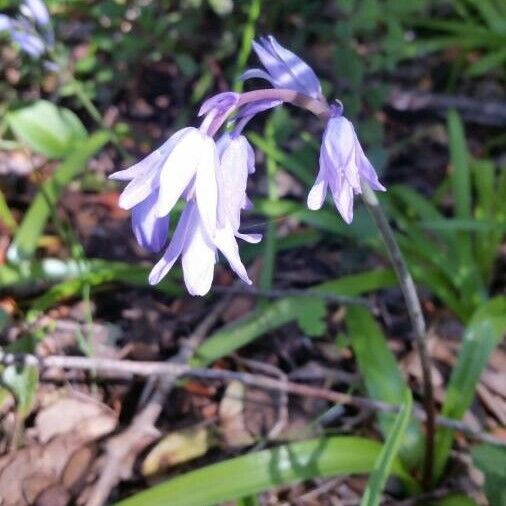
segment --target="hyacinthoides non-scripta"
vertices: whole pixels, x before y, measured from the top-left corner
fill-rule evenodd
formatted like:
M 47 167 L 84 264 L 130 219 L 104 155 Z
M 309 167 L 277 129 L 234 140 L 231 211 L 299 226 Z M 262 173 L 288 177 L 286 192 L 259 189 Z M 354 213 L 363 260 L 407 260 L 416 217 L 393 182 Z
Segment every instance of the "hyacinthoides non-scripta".
M 267 80 L 273 87 L 240 93 L 224 92 L 207 99 L 200 108 L 199 115 L 204 117 L 199 128 L 187 127 L 175 133 L 159 148 L 134 166 L 111 175 L 112 179 L 129 181 L 119 199 L 120 207 L 132 210 L 132 227 L 139 245 L 155 253 L 166 247 L 163 255 L 149 275 L 150 284 L 156 284 L 168 273 L 180 256 L 187 290 L 194 295 L 205 295 L 211 288 L 218 251 L 223 254 L 236 274 L 246 283 L 252 283 L 240 258 L 237 238 L 254 243 L 261 240 L 261 235 L 240 233 L 241 211 L 253 207 L 246 194 L 247 179 L 255 170 L 255 158 L 253 150 L 242 131 L 250 120 L 258 113 L 288 103 L 311 112 L 326 123 L 320 150 L 318 176 L 307 197 L 307 206 L 313 210 L 321 209 L 329 190 L 334 204 L 346 223 L 352 222 L 354 196 L 361 194 L 383 238 L 404 295 L 422 363 L 427 429 L 424 482 L 429 484 L 432 471 L 435 411 L 430 373 L 430 361 L 425 343 L 426 328 L 417 292 L 388 221 L 382 211 L 374 191 L 384 191 L 375 171 L 364 153 L 351 122 L 343 116 L 343 106 L 339 101 L 329 104 L 323 95 L 319 80 L 309 65 L 296 55 L 279 44 L 271 35 L 252 44 L 264 68 L 247 69 L 242 79 L 257 78 Z M 186 204 L 169 242 L 169 214 L 181 198 Z M 215 140 L 227 120 L 231 120 L 229 128 Z

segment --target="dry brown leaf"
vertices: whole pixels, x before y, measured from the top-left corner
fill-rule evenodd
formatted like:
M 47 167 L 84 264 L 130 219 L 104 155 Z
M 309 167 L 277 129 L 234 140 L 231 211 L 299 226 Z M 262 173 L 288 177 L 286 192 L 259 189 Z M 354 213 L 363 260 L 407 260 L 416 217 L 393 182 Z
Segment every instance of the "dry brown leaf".
M 113 412 L 101 404 L 84 397 L 63 397 L 42 408 L 35 421 L 35 431 L 41 444 L 32 443 L 11 455 L 0 458 L 0 505 L 5 506 L 26 506 L 30 504 L 55 506 L 68 504 L 73 490 L 87 472 L 95 452 L 89 444 L 113 430 L 116 426 L 117 420 Z
M 231 447 L 237 447 L 246 446 L 254 443 L 254 439 L 246 427 L 244 412 L 245 398 L 245 385 L 238 381 L 231 381 L 227 387 L 219 408 L 219 418 L 224 440 L 227 445 Z
M 100 403 L 89 400 L 83 397 L 66 397 L 60 399 L 39 411 L 35 421 L 35 425 L 39 441 L 44 444 L 57 435 L 73 432 L 82 440 L 93 440 L 112 431 L 116 425 L 116 417 L 110 409 Z
M 150 451 L 144 460 L 142 466 L 142 474 L 145 476 L 151 476 L 160 473 L 173 466 L 196 458 L 206 454 L 212 443 L 212 439 L 208 427 L 200 426 L 170 433 L 158 442 L 154 448 Z

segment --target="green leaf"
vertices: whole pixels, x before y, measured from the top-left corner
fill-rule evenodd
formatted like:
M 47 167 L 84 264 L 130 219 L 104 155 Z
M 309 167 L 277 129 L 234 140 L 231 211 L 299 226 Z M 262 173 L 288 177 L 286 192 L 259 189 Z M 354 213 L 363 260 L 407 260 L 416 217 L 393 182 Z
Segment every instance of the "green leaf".
M 359 306 L 349 306 L 347 309 L 346 322 L 352 347 L 369 397 L 375 400 L 396 404 L 404 397 L 409 389 L 403 376 L 397 364 L 396 358 L 388 346 L 386 337 L 368 310 Z M 424 452 L 424 440 L 420 424 L 416 419 L 411 419 L 400 449 L 400 455 L 402 459 L 410 469 L 416 469 L 423 460 Z M 378 413 L 379 421 L 382 432 L 385 437 L 390 434 L 395 422 L 395 415 L 387 413 Z
M 464 128 L 459 115 L 455 110 L 449 110 L 447 120 L 449 139 L 449 146 L 452 169 L 451 177 L 456 218 L 464 220 L 471 218 L 471 173 L 469 163 L 470 158 L 466 143 Z M 458 236 L 458 264 L 461 272 L 462 282 L 462 288 L 463 292 L 485 294 L 485 287 L 476 262 L 473 255 L 471 236 L 464 231 L 459 231 Z
M 506 448 L 487 444 L 483 444 L 472 449 L 472 456 L 474 464 L 484 473 L 485 477 L 484 491 L 489 501 L 490 506 L 504 506 L 506 503 L 506 490 L 505 486 L 506 480 Z
M 481 57 L 467 69 L 467 73 L 471 76 L 478 76 L 483 74 L 497 67 L 503 67 L 506 61 L 506 48 L 500 48 Z
M 471 404 L 477 383 L 493 349 L 500 341 L 506 330 L 506 297 L 500 296 L 482 304 L 472 317 L 464 335 L 456 366 L 452 370 L 442 411 L 442 416 L 455 419 L 461 419 Z M 439 479 L 443 472 L 446 464 L 453 440 L 453 430 L 446 428 L 440 427 L 436 434 L 435 457 L 435 479 Z
M 448 114 L 447 122 L 448 126 L 450 154 L 452 166 L 452 177 L 453 195 L 456 214 L 458 218 L 465 219 L 471 217 L 471 184 L 469 164 L 469 156 L 466 143 L 464 128 L 459 115 L 455 110 L 451 110 Z
M 229 354 L 268 332 L 289 322 L 298 320 L 304 326 L 308 327 L 308 320 L 304 321 L 304 314 L 307 303 L 305 297 L 286 297 L 257 310 L 242 319 L 222 328 L 213 334 L 198 348 L 193 363 L 197 365 L 205 365 Z M 396 284 L 395 274 L 390 270 L 377 270 L 356 275 L 352 275 L 311 287 L 311 290 L 336 295 L 345 295 L 354 296 Z M 310 330 L 315 328 L 313 320 L 310 325 Z
M 302 331 L 307 335 L 312 337 L 321 335 L 325 332 L 326 326 L 325 318 L 326 314 L 326 305 L 324 300 L 312 297 L 313 298 L 301 298 L 300 311 L 297 317 L 297 322 Z
M 60 195 L 65 188 L 79 173 L 85 169 L 87 161 L 101 149 L 109 139 L 109 134 L 103 130 L 92 135 L 80 145 L 79 149 L 75 150 L 58 168 L 51 178 L 42 184 L 39 191 L 25 215 L 15 235 L 13 242 L 9 248 L 7 254 L 8 260 L 14 263 L 29 259 L 33 256 L 40 236 L 50 216 L 54 211 Z
M 86 130 L 77 116 L 70 110 L 58 107 L 50 102 L 44 100 L 40 100 L 28 106 L 8 113 L 6 118 L 9 125 L 18 139 L 26 144 L 30 148 L 50 158 L 63 158 L 71 153 L 78 142 L 82 142 L 87 136 Z
M 381 445 L 375 441 L 356 437 L 329 437 L 279 446 L 271 449 L 255 452 L 201 468 L 169 480 L 116 504 L 116 506 L 165 506 L 169 504 L 180 506 L 206 506 L 234 500 L 249 495 L 256 494 L 274 487 L 300 482 L 318 477 L 322 478 L 339 475 L 362 474 L 370 472 L 381 452 Z M 416 485 L 397 459 L 393 461 L 392 473 L 401 479 L 407 488 L 412 491 L 416 491 Z
M 38 384 L 38 370 L 36 367 L 28 366 L 21 368 L 14 366 L 8 366 L 1 372 L 1 384 L 15 397 L 16 401 L 18 415 L 23 419 L 29 415 L 35 403 Z
M 13 231 L 17 228 L 17 224 L 9 208 L 3 193 L 0 189 L 0 224 L 3 224 L 9 231 Z
M 452 494 L 440 499 L 435 500 L 424 503 L 427 506 L 477 506 L 477 503 L 471 498 L 466 495 L 460 494 Z
M 413 401 L 411 393 L 409 389 L 405 389 L 402 407 L 397 415 L 389 433 L 386 441 L 376 462 L 372 473 L 369 478 L 367 486 L 361 502 L 361 506 L 376 506 L 380 503 L 382 492 L 391 473 L 392 466 L 396 458 L 410 420 L 411 416 Z

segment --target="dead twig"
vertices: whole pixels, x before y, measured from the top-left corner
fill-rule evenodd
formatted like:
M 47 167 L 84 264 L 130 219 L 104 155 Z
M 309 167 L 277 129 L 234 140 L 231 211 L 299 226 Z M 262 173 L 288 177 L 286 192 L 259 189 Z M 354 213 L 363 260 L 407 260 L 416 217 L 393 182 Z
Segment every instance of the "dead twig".
M 284 391 L 289 394 L 326 400 L 332 403 L 350 405 L 363 409 L 391 413 L 397 413 L 400 406 L 331 390 L 277 379 L 262 375 L 218 369 L 193 368 L 184 363 L 176 362 L 175 359 L 167 362 L 149 362 L 98 358 L 62 356 L 50 356 L 41 359 L 32 355 L 0 354 L 0 362 L 4 365 L 29 365 L 38 367 L 42 370 L 48 368 L 76 369 L 94 371 L 97 376 L 106 374 L 110 377 L 115 374 L 123 378 L 127 377 L 138 376 L 148 377 L 157 376 L 163 377 L 172 387 L 177 379 L 183 377 L 190 377 L 207 380 L 228 381 L 236 380 L 250 386 L 275 391 Z M 463 433 L 476 440 L 486 442 L 500 446 L 506 446 L 506 441 L 477 430 L 460 421 L 440 416 L 435 418 L 437 424 Z M 425 413 L 420 407 L 415 407 L 413 415 L 423 422 L 427 419 Z M 189 351 L 184 351 L 186 357 Z

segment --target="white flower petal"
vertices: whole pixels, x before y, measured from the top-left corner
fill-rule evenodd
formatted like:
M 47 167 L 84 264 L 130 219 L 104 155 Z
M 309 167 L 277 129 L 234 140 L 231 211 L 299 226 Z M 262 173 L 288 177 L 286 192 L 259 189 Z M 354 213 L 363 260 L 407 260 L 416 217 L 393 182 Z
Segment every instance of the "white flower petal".
M 224 228 L 218 229 L 216 231 L 216 235 L 214 241 L 218 248 L 227 259 L 231 267 L 238 276 L 247 284 L 252 284 L 252 283 L 242 262 L 239 255 L 239 248 L 232 229 L 228 223 Z
M 180 218 L 173 236 L 163 256 L 153 268 L 150 273 L 148 282 L 152 285 L 159 283 L 164 276 L 168 273 L 182 252 L 189 237 L 193 235 L 193 230 L 197 227 L 198 217 L 194 203 L 189 203 L 185 208 Z
M 202 146 L 200 152 L 200 159 L 198 162 L 196 173 L 196 200 L 199 212 L 203 225 L 210 237 L 214 237 L 217 221 L 217 205 L 218 201 L 217 178 L 216 174 L 219 169 L 220 164 L 217 151 L 216 146 L 212 138 L 204 135 L 202 141 Z
M 211 286 L 214 275 L 214 268 L 216 260 L 216 249 L 207 236 L 200 220 L 198 220 L 192 235 L 188 237 L 188 241 L 182 254 L 182 265 L 185 284 L 190 294 L 203 296 L 208 293 Z
M 203 138 L 201 133 L 196 128 L 190 128 L 174 147 L 163 164 L 160 174 L 160 187 L 158 207 L 158 214 L 160 217 L 168 214 L 189 185 L 197 170 L 197 167 L 203 145 Z

